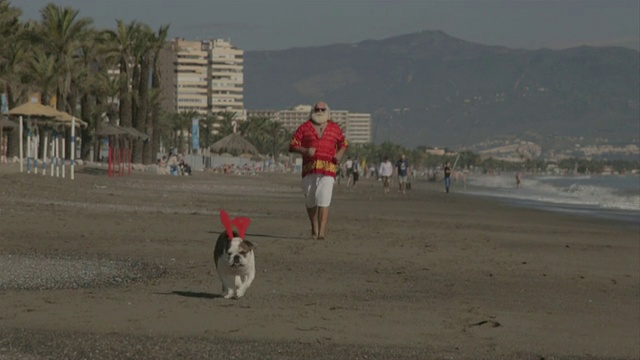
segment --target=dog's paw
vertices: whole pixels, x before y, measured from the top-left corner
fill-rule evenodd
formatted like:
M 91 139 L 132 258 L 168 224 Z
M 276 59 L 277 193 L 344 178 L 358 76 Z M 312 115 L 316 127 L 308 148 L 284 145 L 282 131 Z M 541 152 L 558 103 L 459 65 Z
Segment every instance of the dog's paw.
M 225 299 L 230 299 L 235 297 L 235 295 L 233 291 L 228 291 L 224 296 Z

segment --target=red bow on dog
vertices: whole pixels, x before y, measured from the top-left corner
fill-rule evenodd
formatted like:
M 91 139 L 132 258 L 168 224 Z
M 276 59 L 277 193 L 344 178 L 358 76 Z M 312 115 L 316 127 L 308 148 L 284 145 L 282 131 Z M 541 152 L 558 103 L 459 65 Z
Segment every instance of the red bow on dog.
M 220 214 L 221 221 L 225 228 L 229 239 L 234 238 L 233 229 L 234 224 L 237 229 L 238 229 L 238 233 L 240 238 L 244 239 L 245 235 L 246 235 L 246 231 L 251 221 L 251 219 L 247 217 L 239 217 L 232 220 L 229 215 L 225 210 L 221 209 Z

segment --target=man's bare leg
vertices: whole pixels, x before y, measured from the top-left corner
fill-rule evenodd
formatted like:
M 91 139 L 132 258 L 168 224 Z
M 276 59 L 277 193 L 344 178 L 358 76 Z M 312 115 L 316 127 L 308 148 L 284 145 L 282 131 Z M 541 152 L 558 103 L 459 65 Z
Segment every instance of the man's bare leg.
M 307 208 L 307 211 L 312 228 L 312 235 L 315 239 L 317 237 L 319 233 L 318 214 L 318 208 L 317 206 L 315 207 Z
M 329 211 L 329 207 L 318 207 L 318 212 L 317 210 L 319 226 L 318 231 L 318 239 L 324 239 L 325 235 L 326 228 L 328 220 Z

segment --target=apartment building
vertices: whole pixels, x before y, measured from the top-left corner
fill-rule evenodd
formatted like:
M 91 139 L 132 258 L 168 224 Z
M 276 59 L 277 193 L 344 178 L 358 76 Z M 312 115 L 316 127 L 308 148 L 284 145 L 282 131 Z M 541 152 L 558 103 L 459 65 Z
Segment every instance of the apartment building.
M 244 68 L 244 51 L 235 47 L 228 41 L 220 39 L 212 40 L 192 41 L 178 38 L 168 42 L 166 47 L 161 52 L 159 61 L 161 72 L 161 79 L 163 91 L 162 98 L 162 108 L 168 112 L 176 112 L 195 111 L 204 116 L 209 116 L 219 112 L 234 112 L 238 120 L 246 120 L 246 112 L 244 108 L 244 80 L 243 76 Z
M 347 119 L 346 136 L 354 143 L 363 144 L 372 142 L 372 119 L 371 114 L 367 113 L 347 113 Z
M 366 113 L 350 113 L 349 111 L 332 109 L 331 112 L 333 121 L 340 125 L 350 143 L 355 144 L 362 144 L 371 143 L 372 139 L 372 122 L 371 115 Z M 247 118 L 260 117 L 265 117 L 273 121 L 280 122 L 288 131 L 295 131 L 299 125 L 309 119 L 309 115 L 312 107 L 308 105 L 299 105 L 290 109 L 284 110 L 247 110 Z

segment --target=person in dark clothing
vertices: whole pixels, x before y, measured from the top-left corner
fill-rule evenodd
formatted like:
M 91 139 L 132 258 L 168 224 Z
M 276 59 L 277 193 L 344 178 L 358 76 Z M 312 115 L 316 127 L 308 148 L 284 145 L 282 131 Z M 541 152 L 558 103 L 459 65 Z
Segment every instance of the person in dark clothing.
M 192 170 L 189 164 L 184 161 L 185 160 L 180 160 L 179 166 L 181 174 L 183 175 L 190 176 L 192 175 Z
M 360 173 L 360 163 L 358 158 L 356 158 L 353 163 L 353 184 L 351 185 L 355 186 L 359 179 Z
M 395 169 L 398 179 L 399 189 L 398 191 L 406 194 L 407 185 L 409 172 L 409 163 L 404 154 L 402 154 L 400 159 L 396 162 Z
M 445 183 L 446 193 L 449 193 L 450 186 L 451 180 L 451 163 L 449 162 L 447 162 L 444 167 L 444 177 Z

